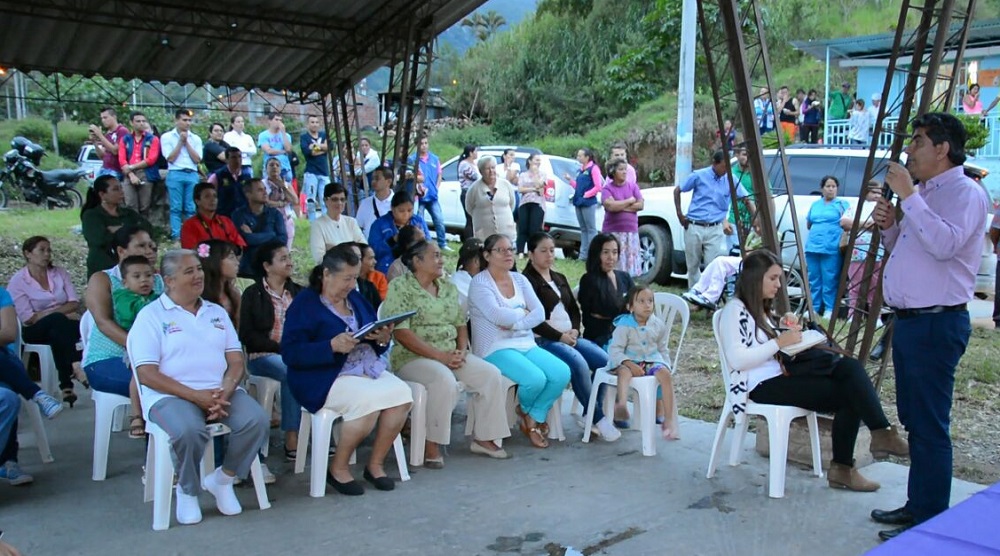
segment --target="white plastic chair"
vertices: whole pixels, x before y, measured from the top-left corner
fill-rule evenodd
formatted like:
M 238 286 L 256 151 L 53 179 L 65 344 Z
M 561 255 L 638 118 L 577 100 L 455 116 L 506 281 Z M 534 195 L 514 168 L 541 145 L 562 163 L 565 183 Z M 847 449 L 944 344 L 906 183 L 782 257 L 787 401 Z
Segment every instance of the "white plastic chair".
M 18 442 L 21 447 L 36 446 L 39 451 L 41 459 L 44 463 L 50 463 L 54 461 L 50 448 L 41 412 L 36 403 L 22 399 L 19 413 Z M 16 353 L 22 356 L 24 361 L 22 350 L 24 346 L 21 335 L 21 324 L 18 320 L 18 333 L 14 348 Z M 23 426 L 30 425 L 30 430 Z
M 128 408 L 131 404 L 130 398 L 110 393 L 92 390 L 92 396 L 95 406 L 94 439 L 92 473 L 92 481 L 103 481 L 106 477 L 108 455 L 111 432 L 120 421 L 115 419 L 115 414 L 121 408 Z
M 561 416 L 561 410 L 562 394 L 555 401 L 547 414 L 546 423 L 549 428 L 548 439 L 553 440 L 565 441 L 565 436 Z M 515 408 L 518 403 L 516 390 L 517 384 L 505 376 L 501 377 L 504 390 L 507 392 L 506 405 L 506 410 L 509 428 L 514 428 L 517 423 L 517 419 Z M 502 439 L 497 443 L 500 445 Z
M 814 472 L 817 477 L 823 477 L 819 434 L 816 413 L 799 407 L 756 403 L 747 399 L 745 415 L 758 415 L 764 417 L 767 423 L 769 443 L 769 478 L 768 495 L 772 498 L 784 498 L 786 463 L 790 423 L 796 418 L 805 417 L 809 426 Z M 713 478 L 718 462 L 718 458 L 730 419 L 734 417 L 732 409 L 734 401 L 731 388 L 730 368 L 723 351 L 720 332 L 720 323 L 723 312 L 719 311 L 713 317 L 713 328 L 719 353 L 720 363 L 726 394 L 711 453 L 706 478 Z M 738 466 L 740 453 L 750 419 L 744 418 L 741 424 L 734 426 L 729 465 Z
M 145 466 L 146 478 L 144 490 L 144 502 L 153 502 L 153 530 L 166 530 L 170 526 L 174 471 L 173 458 L 171 453 L 169 436 L 165 431 L 150 420 L 148 414 L 149 406 L 143 397 L 144 388 L 138 378 L 137 371 L 132 367 L 133 377 L 137 384 L 143 416 L 146 423 L 146 431 L 150 436 L 147 446 L 147 454 Z M 201 463 L 201 473 L 203 477 L 215 470 L 213 438 L 232 432 L 227 425 L 219 423 L 210 423 L 205 426 L 210 435 Z M 251 466 L 251 474 L 259 506 L 262 511 L 270 507 L 259 458 L 254 457 Z
M 169 435 L 153 422 L 146 419 L 146 431 L 150 436 L 147 450 L 146 465 L 146 481 L 144 491 L 144 502 L 154 501 L 153 529 L 159 531 L 168 529 L 170 525 L 173 488 L 174 465 L 170 451 Z M 232 432 L 228 427 L 220 423 L 207 424 L 210 435 L 201 463 L 201 473 L 203 477 L 215 470 L 213 438 Z M 251 474 L 259 506 L 261 511 L 270 508 L 260 462 L 258 458 L 254 458 L 251 467 Z
M 19 412 L 18 442 L 20 447 L 36 446 L 39 451 L 40 457 L 43 463 L 50 463 L 54 461 L 49 445 L 42 414 L 37 404 L 32 401 L 21 400 L 21 406 Z M 23 425 L 30 425 L 30 430 Z
M 630 388 L 635 391 L 633 423 L 638 422 L 642 437 L 642 452 L 644 456 L 654 456 L 656 452 L 656 435 L 658 431 L 655 420 L 656 410 L 656 394 L 659 384 L 654 376 L 634 377 L 630 382 Z M 681 329 L 676 347 L 672 352 L 663 355 L 670 360 L 664 362 L 676 373 L 684 337 L 689 324 L 690 312 L 687 302 L 675 294 L 658 292 L 654 294 L 655 307 L 654 312 L 665 323 L 667 330 L 667 343 L 669 347 L 675 321 L 679 316 Z M 614 395 L 612 389 L 617 390 L 617 376 L 610 373 L 613 369 L 606 367 L 596 371 L 586 414 L 592 416 L 596 407 L 599 388 L 603 383 L 609 386 L 608 391 L 605 395 L 605 407 L 609 406 L 610 396 Z M 583 443 L 590 442 L 591 427 L 584 427 Z
M 54 357 L 50 346 L 42 344 L 31 344 L 23 342 L 23 327 L 18 319 L 18 341 L 21 347 L 21 355 L 23 363 L 27 370 L 32 353 L 36 354 L 39 360 L 40 386 L 44 390 L 51 395 L 59 391 L 59 386 L 58 373 L 54 361 Z
M 314 414 L 303 408 L 303 413 L 299 431 L 294 471 L 297 475 L 304 472 L 307 448 L 312 445 L 310 480 L 310 496 L 318 498 L 324 497 L 327 485 L 326 478 L 329 460 L 329 450 L 331 437 L 334 432 L 334 423 L 343 416 L 331 410 L 323 408 Z M 397 435 L 393 445 L 401 481 L 410 481 L 410 479 L 401 435 Z M 351 465 L 356 462 L 356 453 L 352 453 L 350 460 Z
M 270 419 L 277 394 L 281 387 L 281 383 L 274 379 L 266 377 L 247 374 L 247 384 L 253 388 L 256 399 Z M 261 451 L 264 458 L 268 458 L 270 441 L 268 440 L 264 445 Z

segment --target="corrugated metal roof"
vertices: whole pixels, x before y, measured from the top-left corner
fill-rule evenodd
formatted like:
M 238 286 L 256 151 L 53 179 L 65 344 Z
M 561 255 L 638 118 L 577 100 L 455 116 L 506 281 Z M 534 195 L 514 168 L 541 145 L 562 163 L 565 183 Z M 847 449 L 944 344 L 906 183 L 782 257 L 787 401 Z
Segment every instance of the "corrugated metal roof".
M 887 33 L 865 36 L 818 40 L 792 41 L 792 47 L 825 61 L 828 47 L 831 61 L 847 59 L 878 59 L 887 57 L 891 54 L 896 33 Z M 1000 19 L 994 19 L 974 23 L 968 27 L 967 48 L 991 46 L 1000 44 Z M 960 29 L 960 25 L 951 25 L 951 35 L 956 35 Z M 912 48 L 898 54 L 902 56 L 912 54 Z
M 426 39 L 437 35 L 483 4 L 483 0 L 41 0 L 0 0 L 0 65 L 22 70 L 157 81 L 268 89 L 286 89 L 305 93 L 343 91 L 402 52 L 413 21 Z

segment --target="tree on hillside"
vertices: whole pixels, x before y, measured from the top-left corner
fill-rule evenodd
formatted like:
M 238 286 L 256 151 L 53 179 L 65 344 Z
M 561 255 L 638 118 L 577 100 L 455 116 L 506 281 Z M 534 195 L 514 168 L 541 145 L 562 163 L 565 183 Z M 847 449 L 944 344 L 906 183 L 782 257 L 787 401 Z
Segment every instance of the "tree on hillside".
M 485 42 L 491 38 L 499 29 L 507 24 L 506 19 L 494 10 L 489 10 L 485 14 L 478 12 L 469 17 L 465 18 L 461 21 L 461 25 L 471 29 L 479 41 Z

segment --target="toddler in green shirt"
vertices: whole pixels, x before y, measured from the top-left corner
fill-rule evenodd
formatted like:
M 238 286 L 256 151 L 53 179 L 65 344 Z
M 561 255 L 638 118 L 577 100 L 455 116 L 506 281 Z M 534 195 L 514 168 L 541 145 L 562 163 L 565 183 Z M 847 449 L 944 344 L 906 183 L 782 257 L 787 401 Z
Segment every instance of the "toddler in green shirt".
M 160 294 L 153 294 L 154 276 L 154 269 L 145 256 L 129 256 L 122 261 L 119 266 L 124 288 L 115 290 L 112 294 L 114 317 L 117 324 L 127 331 L 131 328 L 139 311 L 144 307 L 156 299 Z

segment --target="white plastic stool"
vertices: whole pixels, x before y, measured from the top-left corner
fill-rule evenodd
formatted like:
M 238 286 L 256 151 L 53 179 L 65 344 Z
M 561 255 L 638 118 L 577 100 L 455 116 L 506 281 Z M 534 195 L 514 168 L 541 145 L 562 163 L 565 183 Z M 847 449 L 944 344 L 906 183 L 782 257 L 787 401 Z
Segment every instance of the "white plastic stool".
M 656 434 L 660 430 L 656 423 L 656 397 L 659 384 L 656 378 L 651 376 L 635 377 L 630 381 L 630 388 L 635 391 L 634 407 L 636 415 L 632 416 L 634 422 L 638 422 L 642 438 L 642 452 L 644 456 L 654 456 L 656 452 Z M 617 389 L 617 376 L 610 374 L 608 367 L 596 370 L 586 413 L 592 416 L 596 407 L 599 388 L 602 384 L 606 384 Z M 589 443 L 591 435 L 591 427 L 584 427 L 583 442 Z M 611 393 L 607 392 L 605 396 L 605 408 L 607 408 Z
M 312 447 L 310 481 L 310 497 L 324 497 L 326 490 L 326 476 L 328 467 L 330 442 L 334 427 L 334 422 L 343 416 L 329 409 L 321 409 L 314 414 L 304 408 L 298 438 L 294 472 L 298 474 L 304 472 L 306 453 L 311 441 Z M 397 435 L 393 445 L 401 481 L 409 481 L 410 477 L 407 466 L 406 458 L 401 436 Z M 352 465 L 356 460 L 356 454 L 352 454 L 350 461 Z
M 19 412 L 19 422 L 18 443 L 20 447 L 37 446 L 42 462 L 49 463 L 54 462 L 44 425 L 43 417 L 37 404 L 32 401 L 21 400 L 21 406 Z M 26 429 L 25 425 L 30 425 L 30 432 Z
M 118 410 L 123 407 L 130 407 L 131 403 L 128 397 L 110 393 L 92 390 L 92 396 L 95 406 L 94 440 L 92 472 L 92 481 L 103 481 L 106 477 L 108 454 L 111 433 L 116 422 L 115 415 Z
M 153 529 L 158 531 L 168 529 L 170 525 L 173 488 L 174 467 L 171 454 L 168 434 L 153 422 L 146 421 L 146 431 L 150 436 L 147 452 L 146 465 L 146 479 L 144 493 L 144 502 L 153 501 Z M 201 463 L 201 473 L 203 477 L 215 470 L 213 437 L 229 434 L 230 428 L 218 422 L 205 426 L 211 432 Z M 270 508 L 260 462 L 258 458 L 254 458 L 250 469 L 259 506 L 261 510 Z
M 275 400 L 277 394 L 280 389 L 281 383 L 271 378 L 253 375 L 249 375 L 247 380 L 248 384 L 254 388 L 255 398 L 264 410 L 269 419 L 272 413 Z M 265 442 L 261 451 L 264 458 L 268 457 L 270 440 Z M 268 437 L 271 437 L 269 432 Z

